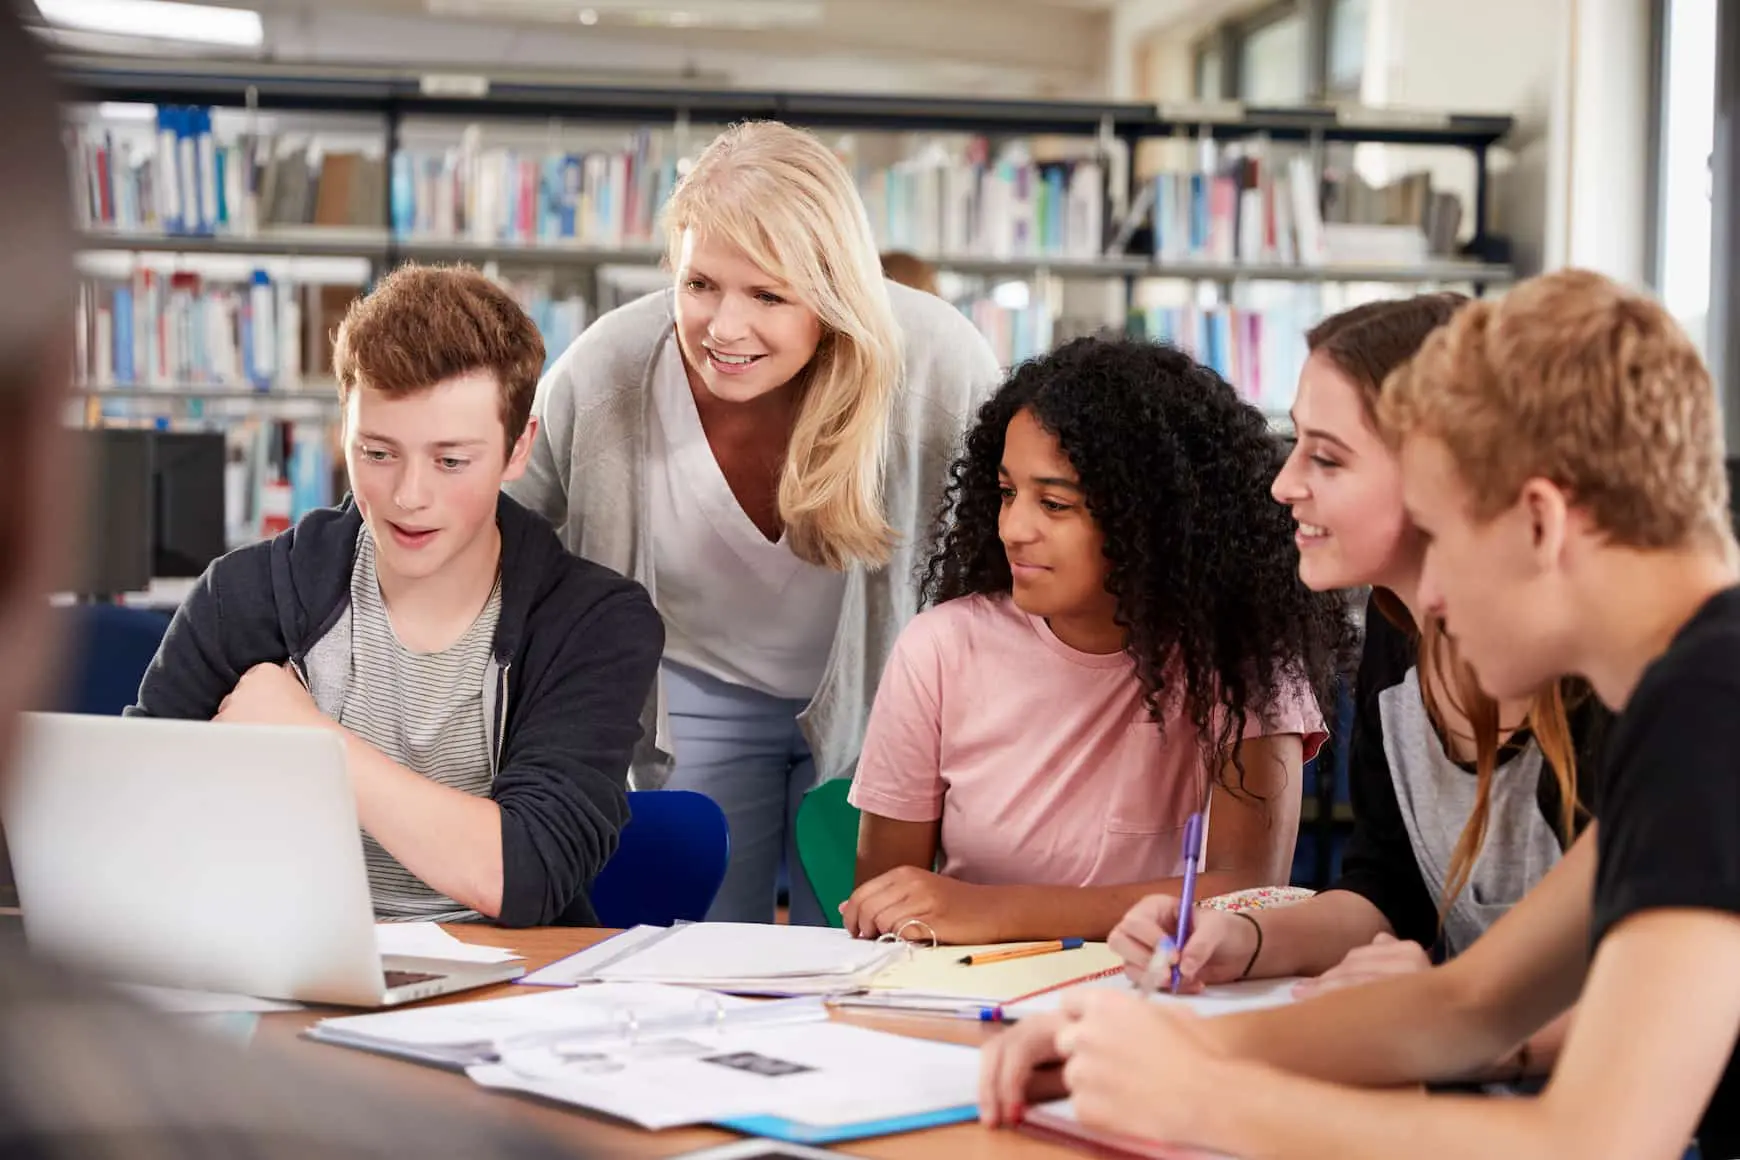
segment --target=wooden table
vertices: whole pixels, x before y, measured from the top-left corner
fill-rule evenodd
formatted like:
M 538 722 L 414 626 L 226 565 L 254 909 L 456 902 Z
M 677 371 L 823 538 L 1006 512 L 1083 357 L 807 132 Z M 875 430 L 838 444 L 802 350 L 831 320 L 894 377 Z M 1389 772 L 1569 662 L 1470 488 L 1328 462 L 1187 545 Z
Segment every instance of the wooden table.
M 262 1016 L 254 1041 L 331 1072 L 355 1075 L 360 1081 L 391 1086 L 480 1115 L 507 1115 L 566 1141 L 591 1156 L 666 1156 L 737 1139 L 734 1134 L 714 1129 L 679 1129 L 651 1132 L 600 1119 L 580 1110 L 477 1086 L 462 1074 L 303 1039 L 300 1033 L 322 1017 L 351 1013 L 325 1007 Z M 1008 1131 L 994 1131 L 973 1123 L 842 1144 L 842 1150 L 880 1160 L 1057 1160 L 1082 1154 Z M 612 932 L 573 928 L 510 930 L 474 925 L 454 925 L 444 928 L 465 942 L 510 947 L 523 956 L 529 972 L 599 941 Z M 853 1012 L 835 1017 L 866 1027 L 922 1038 L 977 1045 L 999 1030 L 967 1021 Z M 460 1002 L 537 993 L 536 989 L 508 983 L 431 1001 Z

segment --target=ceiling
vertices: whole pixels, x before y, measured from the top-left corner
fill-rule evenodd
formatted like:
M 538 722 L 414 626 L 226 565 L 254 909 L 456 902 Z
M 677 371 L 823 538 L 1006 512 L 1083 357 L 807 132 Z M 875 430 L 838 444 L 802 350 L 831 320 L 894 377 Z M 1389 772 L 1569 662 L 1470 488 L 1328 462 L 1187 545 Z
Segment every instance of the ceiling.
M 261 11 L 265 32 L 264 57 L 280 61 L 454 67 L 478 71 L 559 70 L 579 80 L 677 81 L 760 88 L 1084 98 L 1104 96 L 1114 11 L 1132 0 L 200 0 Z M 140 47 L 74 34 L 68 47 L 86 52 Z
M 260 56 L 286 63 L 367 64 L 478 72 L 528 71 L 589 83 L 684 83 L 769 89 L 1087 99 L 1116 96 L 1115 57 L 1129 53 L 1138 34 L 1207 18 L 1207 14 L 1260 0 L 200 0 L 261 11 L 266 38 Z M 78 51 L 138 50 L 138 42 L 127 45 L 70 36 Z

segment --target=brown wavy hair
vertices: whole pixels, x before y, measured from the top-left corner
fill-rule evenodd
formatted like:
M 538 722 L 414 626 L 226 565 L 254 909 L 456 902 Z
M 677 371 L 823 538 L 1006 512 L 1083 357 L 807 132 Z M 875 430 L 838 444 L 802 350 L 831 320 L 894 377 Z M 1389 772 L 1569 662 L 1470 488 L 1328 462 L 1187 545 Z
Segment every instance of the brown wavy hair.
M 1451 736 L 1447 707 L 1467 720 L 1475 744 L 1477 788 L 1474 806 L 1453 851 L 1441 906 L 1441 917 L 1466 885 L 1490 825 L 1492 784 L 1502 744 L 1499 704 L 1482 690 L 1436 616 L 1416 627 L 1406 607 L 1393 593 L 1378 588 L 1374 602 L 1387 619 L 1417 639 L 1420 689 L 1429 715 L 1443 735 Z M 1365 304 L 1326 318 L 1305 335 L 1310 354 L 1325 358 L 1358 389 L 1367 421 L 1380 432 L 1377 411 L 1387 378 L 1412 360 L 1429 335 L 1448 322 L 1469 299 L 1459 294 L 1444 292 Z M 1575 828 L 1577 765 L 1567 708 L 1589 694 L 1582 682 L 1569 679 L 1552 684 L 1533 698 L 1525 719 L 1558 783 L 1561 804 L 1560 837 L 1568 846 Z

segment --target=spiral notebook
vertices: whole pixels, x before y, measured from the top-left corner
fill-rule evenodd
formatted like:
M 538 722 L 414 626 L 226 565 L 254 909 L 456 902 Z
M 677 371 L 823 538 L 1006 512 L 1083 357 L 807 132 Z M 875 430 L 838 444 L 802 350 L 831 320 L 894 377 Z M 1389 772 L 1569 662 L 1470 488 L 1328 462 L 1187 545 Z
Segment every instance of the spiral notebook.
M 916 1011 L 948 1009 L 971 1004 L 995 1010 L 985 1018 L 997 1018 L 1009 1006 L 1088 982 L 1116 977 L 1122 973 L 1122 960 L 1102 943 L 1090 943 L 1078 948 L 978 965 L 961 963 L 964 957 L 996 951 L 1024 944 L 920 947 L 878 972 L 864 993 L 838 998 L 837 1005 Z

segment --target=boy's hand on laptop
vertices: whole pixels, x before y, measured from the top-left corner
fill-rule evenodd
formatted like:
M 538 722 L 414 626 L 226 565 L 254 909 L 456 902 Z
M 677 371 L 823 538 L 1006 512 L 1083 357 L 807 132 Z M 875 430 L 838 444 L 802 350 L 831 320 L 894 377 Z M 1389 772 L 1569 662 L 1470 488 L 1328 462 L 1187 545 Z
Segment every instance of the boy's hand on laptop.
M 1294 987 L 1295 997 L 1303 998 L 1388 977 L 1429 969 L 1432 964 L 1425 949 L 1417 942 L 1398 939 L 1387 933 L 1379 933 L 1373 942 L 1350 951 L 1339 964 L 1316 978 L 1303 981 Z
M 926 934 L 933 934 L 939 943 L 962 945 L 1001 942 L 990 888 L 960 881 L 912 866 L 902 866 L 891 870 L 858 887 L 841 907 L 844 928 L 858 937 L 873 938 L 889 932 L 917 941 L 926 941 Z M 905 927 L 912 919 L 923 923 L 928 932 L 915 926 Z
M 215 721 L 220 723 L 319 726 L 330 725 L 329 719 L 321 712 L 300 680 L 284 665 L 262 663 L 248 670 L 221 704 Z

